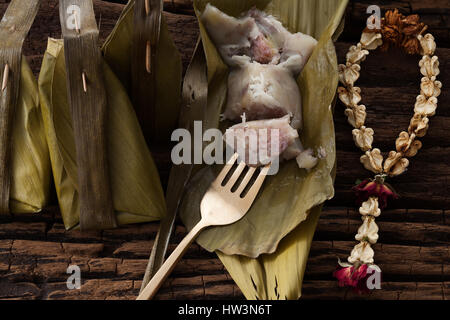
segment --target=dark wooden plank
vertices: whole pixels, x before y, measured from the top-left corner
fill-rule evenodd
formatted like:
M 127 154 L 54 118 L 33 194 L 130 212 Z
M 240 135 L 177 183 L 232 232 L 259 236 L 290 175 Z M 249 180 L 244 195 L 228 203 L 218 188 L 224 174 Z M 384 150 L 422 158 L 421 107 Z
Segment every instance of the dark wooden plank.
M 21 230 L 16 234 L 4 232 L 1 238 L 15 238 L 0 240 L 0 298 L 53 299 L 134 299 L 138 293 L 147 260 L 148 251 L 152 245 L 157 227 L 155 223 L 130 226 L 121 229 L 104 231 L 97 237 L 75 231 L 68 231 L 56 238 L 54 230 L 60 223 L 60 218 L 50 222 L 44 218 L 41 224 L 29 229 L 28 235 L 23 223 L 13 226 L 9 223 L 0 224 L 0 230 Z M 344 260 L 355 243 L 353 237 L 360 221 L 357 212 L 343 208 L 325 208 L 312 245 L 304 282 L 304 298 L 389 299 L 447 298 L 442 293 L 450 279 L 450 264 L 449 239 L 440 238 L 439 227 L 449 235 L 445 212 L 437 210 L 385 210 L 378 220 L 381 230 L 379 243 L 375 245 L 377 263 L 383 271 L 382 291 L 374 291 L 368 296 L 358 296 L 346 289 L 338 288 L 331 275 L 336 266 L 338 256 Z M 193 245 L 159 293 L 158 299 L 178 298 L 193 299 L 219 299 L 242 298 L 242 295 L 215 255 L 206 252 L 197 245 Z M 82 290 L 67 290 L 65 283 L 67 278 L 66 269 L 69 264 L 76 264 L 82 269 Z M 169 253 L 186 233 L 185 228 L 178 225 L 169 247 Z M 29 235 L 42 240 L 32 240 Z

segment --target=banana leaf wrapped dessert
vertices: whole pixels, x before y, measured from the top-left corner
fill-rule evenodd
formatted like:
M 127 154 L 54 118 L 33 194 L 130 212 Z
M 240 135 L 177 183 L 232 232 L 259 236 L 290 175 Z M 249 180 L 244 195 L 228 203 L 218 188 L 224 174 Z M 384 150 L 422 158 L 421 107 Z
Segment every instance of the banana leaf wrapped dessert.
M 308 61 L 317 43 L 314 38 L 301 32 L 291 33 L 274 17 L 254 7 L 241 17 L 237 18 L 227 15 L 208 2 L 201 17 L 207 31 L 217 48 L 222 58 L 231 69 L 228 79 L 228 94 L 223 118 L 236 122 L 243 117 L 249 120 L 273 119 L 277 118 L 281 121 L 259 121 L 253 128 L 273 130 L 279 126 L 278 143 L 282 150 L 271 155 L 267 161 L 283 153 L 282 159 L 289 160 L 293 158 L 298 158 L 297 164 L 301 167 L 305 167 L 306 162 L 301 161 L 303 149 L 299 137 L 286 135 L 282 129 L 286 119 L 294 129 L 300 129 L 302 125 L 301 95 L 296 79 Z M 249 159 L 248 155 L 259 154 L 267 154 L 269 147 L 265 138 L 265 143 L 259 142 L 254 146 L 246 144 L 244 157 L 247 163 Z M 248 129 L 242 132 L 249 132 L 248 128 L 252 122 L 241 125 Z M 238 144 L 245 138 L 236 137 Z M 233 132 L 241 126 L 231 128 Z M 265 162 L 257 160 L 257 165 Z
M 36 213 L 41 211 L 48 202 L 50 191 L 51 170 L 49 154 L 39 102 L 39 95 L 36 80 L 27 62 L 25 57 L 22 57 L 20 75 L 20 85 L 18 102 L 16 106 L 14 121 L 12 128 L 11 183 L 10 204 L 9 202 L 10 213 L 16 214 L 25 213 Z
M 102 47 L 103 57 L 127 91 L 141 125 L 146 140 L 151 142 L 150 147 L 154 144 L 166 146 L 173 130 L 177 129 L 179 111 L 181 100 L 182 66 L 181 55 L 176 47 L 168 29 L 166 18 L 163 14 L 159 14 L 159 21 L 154 22 L 160 27 L 148 28 L 146 20 L 144 1 L 129 0 L 111 33 L 106 40 Z M 150 61 L 151 73 L 147 73 L 145 57 L 140 53 L 146 52 L 146 39 L 141 39 L 147 33 L 151 33 L 151 57 Z M 151 14 L 152 19 L 158 17 L 156 4 L 160 6 L 160 0 L 150 0 Z M 152 35 L 157 32 L 158 36 Z
M 119 225 L 159 220 L 167 215 L 164 196 L 158 172 L 149 149 L 161 141 L 166 142 L 177 122 L 180 99 L 181 77 L 181 58 L 168 32 L 164 17 L 161 14 L 160 1 L 151 1 L 151 19 L 146 19 L 144 2 L 131 0 L 124 8 L 114 29 L 98 53 L 102 60 L 97 63 L 98 74 L 102 75 L 99 80 L 88 79 L 81 90 L 81 97 L 87 96 L 82 93 L 90 93 L 102 85 L 106 94 L 106 107 L 104 112 L 98 110 L 95 103 L 91 110 L 91 118 L 97 118 L 101 114 L 106 114 L 104 132 L 107 170 L 110 184 L 113 216 Z M 75 51 L 79 46 L 66 46 L 79 38 L 72 30 L 65 30 L 64 37 L 64 46 L 60 40 L 50 39 L 44 58 L 39 81 L 45 123 L 58 199 L 66 228 L 83 227 L 83 221 L 79 219 L 86 216 L 82 199 L 84 185 L 79 175 L 85 171 L 78 155 L 80 135 L 75 129 L 77 120 L 84 128 L 89 121 L 82 118 L 74 119 L 73 100 L 64 88 L 65 85 L 73 86 L 77 78 L 69 75 L 77 73 L 77 65 L 71 65 L 71 50 Z M 81 29 L 82 40 L 90 40 L 89 32 L 96 31 L 97 24 L 93 12 L 92 1 L 76 1 L 90 17 L 85 17 Z M 64 18 L 66 14 L 63 6 L 72 4 L 66 1 L 60 8 L 60 15 Z M 88 140 L 80 144 L 91 145 L 92 141 Z M 82 59 L 78 63 L 82 65 L 87 61 Z M 155 28 L 148 28 L 149 21 Z M 98 48 L 97 42 L 93 50 Z
M 195 97 L 186 112 L 184 123 L 198 119 L 198 114 L 203 114 L 204 129 L 219 128 L 225 131 L 241 120 L 242 106 L 231 106 L 229 96 L 232 84 L 229 80 L 231 73 L 243 72 L 240 67 L 253 64 L 260 69 L 284 66 L 299 92 L 289 95 L 301 101 L 280 109 L 276 104 L 265 103 L 259 110 L 269 110 L 259 119 L 261 112 L 252 113 L 244 110 L 249 125 L 270 128 L 274 121 L 287 122 L 297 132 L 303 147 L 311 152 L 303 152 L 299 162 L 314 162 L 310 171 L 300 169 L 296 161 L 286 161 L 281 164 L 277 174 L 268 177 L 259 195 L 244 218 L 233 225 L 204 230 L 196 242 L 209 251 L 215 251 L 247 299 L 298 299 L 301 294 L 301 286 L 309 250 L 323 202 L 334 195 L 333 183 L 335 168 L 335 141 L 332 111 L 338 80 L 337 60 L 333 40 L 342 28 L 342 18 L 347 4 L 345 0 L 194 0 L 195 11 L 199 21 L 202 45 L 198 47 L 186 78 L 194 78 L 205 69 L 208 75 L 203 84 L 193 85 L 189 96 Z M 211 166 L 198 166 L 188 173 L 189 182 L 180 205 L 180 217 L 189 230 L 200 220 L 200 202 L 205 192 L 220 170 L 221 165 Z M 288 142 L 296 140 L 295 134 L 283 125 L 279 128 L 286 133 L 285 143 L 280 144 L 280 150 L 287 147 L 279 156 L 291 147 L 302 147 Z M 228 25 L 232 25 L 234 31 L 230 34 L 224 33 Z M 236 96 L 238 103 L 248 92 L 242 92 Z M 300 32 L 318 39 L 317 43 L 307 36 L 295 35 Z M 211 15 L 208 20 L 204 15 L 208 9 Z M 287 42 L 285 30 L 289 31 L 294 38 L 287 36 Z M 269 121 L 265 123 L 253 123 L 253 121 Z M 224 18 L 219 11 L 229 16 Z M 198 110 L 191 110 L 191 106 L 195 106 Z M 235 85 L 242 88 L 242 82 Z M 220 121 L 224 116 L 227 121 Z
M 158 172 L 139 126 L 137 118 L 125 89 L 110 68 L 107 63 L 103 61 L 101 66 L 104 77 L 108 108 L 106 133 L 108 146 L 107 151 L 111 181 L 112 198 L 116 218 L 119 225 L 159 220 L 165 215 L 166 209 L 163 191 L 161 185 Z M 50 155 L 56 189 L 61 212 L 66 229 L 70 229 L 79 227 L 80 212 L 79 189 L 77 174 L 75 139 L 72 121 L 66 89 L 66 67 L 64 53 L 64 45 L 62 40 L 49 39 L 47 49 L 44 55 L 39 81 L 39 92 L 46 135 L 50 151 Z
M 4 215 L 28 213 L 36 213 L 42 210 L 47 203 L 49 198 L 51 173 L 49 155 L 39 103 L 39 96 L 36 80 L 26 59 L 22 54 L 22 46 L 38 11 L 40 1 L 36 0 L 24 1 L 12 0 L 0 22 L 0 77 L 1 81 L 0 100 L 0 215 Z

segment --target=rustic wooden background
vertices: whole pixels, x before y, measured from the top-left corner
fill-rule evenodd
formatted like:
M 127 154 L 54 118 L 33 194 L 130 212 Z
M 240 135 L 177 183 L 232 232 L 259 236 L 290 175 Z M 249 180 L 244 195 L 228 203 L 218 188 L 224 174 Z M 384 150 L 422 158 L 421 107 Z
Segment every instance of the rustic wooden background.
M 441 64 L 440 78 L 445 88 L 439 99 L 439 109 L 427 136 L 423 139 L 424 147 L 412 161 L 408 173 L 392 182 L 402 197 L 378 218 L 380 229 L 380 242 L 375 245 L 377 262 L 383 270 L 383 289 L 373 291 L 369 296 L 359 296 L 348 290 L 338 288 L 332 276 L 337 256 L 345 259 L 354 244 L 353 238 L 360 222 L 359 214 L 355 210 L 353 196 L 350 190 L 356 179 L 368 177 L 358 160 L 360 155 L 353 143 L 350 129 L 343 114 L 343 106 L 337 103 L 335 113 L 338 166 L 336 184 L 336 196 L 324 209 L 312 246 L 304 283 L 303 299 L 450 299 L 450 115 L 448 86 L 450 82 L 450 0 L 406 0 L 392 1 L 370 0 L 352 0 L 347 10 L 345 31 L 336 46 L 340 62 L 344 61 L 345 53 L 351 44 L 357 42 L 366 19 L 365 8 L 371 4 L 379 4 L 383 10 L 398 7 L 404 14 L 419 13 L 436 38 L 439 47 L 437 51 Z M 158 224 L 147 224 L 108 231 L 84 233 L 65 231 L 57 207 L 53 206 L 37 215 L 0 220 L 0 299 L 132 299 L 136 297 Z M 397 133 L 407 128 L 420 82 L 417 57 L 407 57 L 395 51 L 387 55 L 374 52 L 364 63 L 362 76 L 359 82 L 363 92 L 363 102 L 368 108 L 368 124 L 376 130 L 375 144 L 385 151 L 392 150 Z M 159 299 L 230 299 L 243 298 L 240 291 L 215 255 L 193 245 L 158 295 Z M 57 0 L 43 0 L 40 12 L 24 45 L 24 52 L 37 76 L 48 37 L 61 37 Z M 165 13 L 170 29 L 183 57 L 184 67 L 188 64 L 199 31 L 189 0 L 166 0 Z M 112 2 L 94 0 L 103 41 L 112 29 L 123 7 L 119 0 Z M 77 264 L 81 267 L 83 280 L 81 290 L 67 290 L 65 282 L 67 278 L 66 269 L 69 264 Z M 160 169 L 163 181 L 167 180 L 169 165 L 168 153 L 155 151 L 154 155 Z M 186 232 L 179 224 L 171 246 L 172 250 Z M 0 0 L 0 15 L 3 15 L 9 0 Z

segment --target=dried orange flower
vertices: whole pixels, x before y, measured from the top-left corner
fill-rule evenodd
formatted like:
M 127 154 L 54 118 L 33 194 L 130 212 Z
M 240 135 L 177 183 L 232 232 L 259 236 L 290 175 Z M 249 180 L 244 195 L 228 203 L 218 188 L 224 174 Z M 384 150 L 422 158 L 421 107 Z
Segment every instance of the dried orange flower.
M 412 36 L 416 37 L 418 34 L 422 33 L 424 28 L 425 28 L 425 24 L 420 22 L 420 18 L 419 15 L 415 14 L 414 15 L 410 15 L 406 17 L 401 20 L 401 31 L 404 35 L 408 36 Z
M 386 52 L 391 46 L 401 47 L 407 54 L 419 54 L 422 50 L 421 44 L 419 38 L 417 37 L 426 31 L 427 27 L 424 23 L 420 22 L 420 18 L 417 14 L 406 16 L 398 12 L 398 8 L 393 11 L 387 11 L 384 18 L 382 20 L 382 26 L 381 31 L 383 38 L 383 45 L 381 49 Z

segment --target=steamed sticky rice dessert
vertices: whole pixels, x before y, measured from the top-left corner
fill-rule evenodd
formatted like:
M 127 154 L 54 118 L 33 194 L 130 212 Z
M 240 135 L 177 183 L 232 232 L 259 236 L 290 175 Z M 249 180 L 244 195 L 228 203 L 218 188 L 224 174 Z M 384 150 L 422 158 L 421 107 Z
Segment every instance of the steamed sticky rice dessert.
M 234 121 L 240 121 L 241 115 L 245 112 L 248 120 L 252 120 L 278 118 L 288 114 L 292 116 L 292 126 L 297 129 L 301 127 L 301 99 L 296 80 L 309 58 L 317 43 L 316 39 L 301 33 L 292 34 L 282 26 L 282 24 L 273 17 L 257 9 L 252 9 L 244 16 L 238 19 L 225 14 L 208 3 L 201 18 L 210 36 L 217 47 L 225 63 L 232 68 L 228 83 L 228 96 L 226 108 L 224 114 L 225 118 Z
M 235 149 L 239 153 L 246 163 L 252 166 L 257 166 L 269 163 L 271 159 L 275 157 L 288 160 L 297 157 L 302 153 L 303 149 L 299 139 L 298 132 L 290 126 L 290 116 L 288 115 L 278 119 L 260 120 L 239 123 L 226 130 L 225 141 Z
M 235 68 L 230 74 L 228 80 L 228 90 L 227 105 L 224 113 L 224 117 L 229 120 L 235 121 L 241 119 L 241 116 L 244 112 L 248 120 L 280 118 L 287 114 L 293 117 L 291 125 L 296 129 L 301 128 L 301 98 L 297 83 L 293 77 L 285 68 L 278 65 L 260 64 L 257 62 L 243 64 L 241 68 Z
M 223 118 L 235 122 L 240 122 L 242 118 L 249 120 L 230 128 L 237 129 L 254 127 L 271 130 L 278 129 L 280 140 L 280 152 L 271 156 L 279 156 L 283 159 L 288 160 L 300 157 L 303 151 L 298 134 L 297 129 L 301 129 L 302 121 L 301 94 L 296 80 L 306 64 L 317 43 L 315 39 L 307 35 L 300 33 L 293 34 L 286 30 L 280 22 L 273 17 L 255 8 L 250 10 L 240 18 L 235 18 L 227 15 L 208 3 L 201 17 L 209 35 L 216 46 L 223 60 L 231 68 L 228 80 L 228 93 Z M 245 160 L 251 154 L 270 149 L 265 139 L 253 146 L 246 142 L 247 150 Z M 244 138 L 237 135 L 236 139 L 242 142 Z M 300 165 L 305 161 L 297 161 Z

